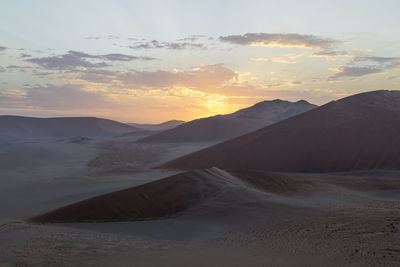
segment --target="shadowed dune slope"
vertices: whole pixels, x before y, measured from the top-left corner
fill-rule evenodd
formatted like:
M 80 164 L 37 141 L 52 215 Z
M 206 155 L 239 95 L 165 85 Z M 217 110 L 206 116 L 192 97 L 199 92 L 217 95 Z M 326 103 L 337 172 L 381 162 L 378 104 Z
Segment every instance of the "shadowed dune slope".
M 106 119 L 91 117 L 70 117 L 48 118 L 39 118 L 3 115 L 5 116 L 0 116 L 0 138 L 4 139 L 31 138 L 54 137 L 58 138 L 79 136 L 96 137 L 111 136 L 136 131 L 140 131 L 140 129 L 118 122 Z
M 142 220 L 156 218 L 175 214 L 201 201 L 201 200 L 214 194 L 221 188 L 223 182 L 218 179 L 213 179 L 213 175 L 205 171 L 193 171 L 176 175 L 135 187 L 99 196 L 63 207 L 43 215 L 35 217 L 29 220 L 36 222 L 74 222 L 107 221 L 117 221 Z
M 263 101 L 252 106 L 227 115 L 220 115 L 194 120 L 180 125 L 172 129 L 140 139 L 138 142 L 147 143 L 165 143 L 188 142 L 212 142 L 225 140 L 239 136 L 261 128 L 274 123 L 317 107 L 305 101 L 291 102 L 279 100 Z
M 216 145 L 163 164 L 160 168 L 192 169 L 207 168 L 213 166 L 225 169 L 243 169 L 294 172 L 330 172 L 375 169 L 400 169 L 400 91 L 387 91 L 383 90 L 359 94 L 336 101 L 248 134 Z
M 326 195 L 337 196 L 341 189 L 360 191 L 400 189 L 400 179 L 386 178 L 345 176 L 293 174 L 285 174 L 261 171 L 225 171 L 214 167 L 209 169 L 186 172 L 142 185 L 102 195 L 75 203 L 28 220 L 32 222 L 49 223 L 84 222 L 127 221 L 148 220 L 177 215 L 192 207 L 198 207 L 194 212 L 200 215 L 205 214 L 217 203 L 217 207 L 223 206 L 227 210 L 248 203 L 262 203 L 271 199 L 271 194 L 266 195 L 265 193 L 270 193 L 287 197 L 320 193 Z
M 128 221 L 155 219 L 167 216 L 175 215 L 191 207 L 199 205 L 208 200 L 223 196 L 219 201 L 225 201 L 227 203 L 236 203 L 235 192 L 242 192 L 250 187 L 253 194 L 263 194 L 263 192 L 270 192 L 282 194 L 289 194 L 300 193 L 303 191 L 301 182 L 287 183 L 288 179 L 295 182 L 296 179 L 276 173 L 263 173 L 263 181 L 253 185 L 248 182 L 252 178 L 241 179 L 225 171 L 215 168 L 209 168 L 211 169 L 190 171 L 138 186 L 102 195 L 75 203 L 36 217 L 29 219 L 29 221 L 43 223 L 80 222 Z

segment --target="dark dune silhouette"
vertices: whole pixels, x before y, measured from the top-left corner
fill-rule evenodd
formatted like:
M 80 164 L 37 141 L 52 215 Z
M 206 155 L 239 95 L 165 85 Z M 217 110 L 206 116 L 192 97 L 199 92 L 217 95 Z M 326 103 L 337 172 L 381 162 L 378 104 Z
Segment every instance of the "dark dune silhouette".
M 148 124 L 132 123 L 128 123 L 128 125 L 146 130 L 153 131 L 162 131 L 174 128 L 175 127 L 184 123 L 185 123 L 185 121 L 177 120 L 170 120 L 165 122 L 157 124 Z
M 192 169 L 207 168 L 213 166 L 226 169 L 243 169 L 296 172 L 330 172 L 375 169 L 400 169 L 400 91 L 388 91 L 382 90 L 355 95 L 333 102 L 243 136 L 225 142 L 168 162 L 159 167 L 163 168 Z
M 238 204 L 257 201 L 261 203 L 268 200 L 271 195 L 266 195 L 265 192 L 288 197 L 325 192 L 336 196 L 341 189 L 361 191 L 380 190 L 391 190 L 400 188 L 400 181 L 396 179 L 372 179 L 368 177 L 346 176 L 286 174 L 258 171 L 232 171 L 228 172 L 214 167 L 209 169 L 186 172 L 142 185 L 98 196 L 69 205 L 30 219 L 27 221 L 42 223 L 91 222 L 122 221 L 128 221 L 147 220 L 176 215 L 190 208 L 200 206 L 201 210 L 196 209 L 193 214 L 197 216 L 208 216 L 206 212 L 214 207 L 210 202 L 215 201 L 219 207 L 224 204 L 229 210 Z
M 231 114 L 214 116 L 195 120 L 182 124 L 172 129 L 161 132 L 138 140 L 138 142 L 149 143 L 205 142 L 210 142 L 221 141 L 236 137 L 250 132 L 274 123 L 317 107 L 305 101 L 291 102 L 279 100 L 265 101 L 256 104 L 248 108 L 243 109 Z
M 70 117 L 48 118 L 39 118 L 2 115 L 4 116 L 0 116 L 0 140 L 12 140 L 22 138 L 35 138 L 52 137 L 61 138 L 78 137 L 82 136 L 87 137 L 107 137 L 140 130 L 140 129 L 121 123 L 111 120 L 92 117 Z

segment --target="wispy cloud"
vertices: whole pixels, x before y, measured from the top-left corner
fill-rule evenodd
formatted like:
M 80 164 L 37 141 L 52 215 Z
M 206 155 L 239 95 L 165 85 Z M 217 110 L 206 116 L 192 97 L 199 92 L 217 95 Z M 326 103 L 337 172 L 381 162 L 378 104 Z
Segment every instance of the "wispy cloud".
M 247 33 L 243 35 L 238 35 L 220 36 L 219 40 L 223 42 L 227 42 L 233 44 L 241 45 L 258 46 L 268 46 L 291 47 L 298 47 L 314 49 L 319 49 L 328 48 L 334 45 L 341 44 L 345 43 L 345 42 L 338 40 L 327 38 L 320 37 L 313 35 L 306 35 L 294 33 L 285 34 L 283 33 Z
M 105 54 L 101 55 L 92 55 L 87 53 L 76 51 L 68 51 L 68 54 L 74 56 L 78 58 L 85 58 L 98 59 L 112 61 L 125 61 L 142 60 L 146 61 L 150 60 L 154 60 L 156 58 L 149 57 L 135 56 L 118 53 Z
M 303 82 L 301 81 L 292 81 L 288 83 L 290 87 L 291 86 L 298 86 L 303 84 Z
M 353 67 L 343 66 L 345 67 L 340 67 L 336 70 L 338 71 L 335 75 L 331 76 L 328 80 L 337 80 L 342 77 L 357 77 L 366 76 L 364 75 L 379 73 L 383 71 L 383 68 L 379 67 Z
M 327 59 L 331 59 L 339 57 L 355 57 L 355 55 L 356 54 L 345 51 L 321 51 L 313 53 L 312 52 L 311 56 L 316 57 L 323 57 Z
M 178 50 L 193 49 L 197 49 L 206 50 L 207 48 L 205 44 L 201 43 L 187 42 L 188 41 L 182 42 L 162 42 L 155 40 L 151 40 L 153 41 L 141 41 L 137 42 L 129 47 L 129 48 L 134 49 L 165 49 Z
M 83 58 L 72 53 L 68 53 L 60 56 L 55 56 L 36 58 L 27 59 L 26 61 L 36 64 L 43 68 L 57 70 L 70 70 L 79 67 L 89 68 L 94 67 L 104 67 L 108 65 L 104 62 L 98 63 L 92 63 Z
M 184 42 L 195 42 L 205 38 L 209 39 L 211 37 L 207 37 L 206 35 L 193 35 L 183 38 L 177 40 L 177 41 Z
M 277 63 L 290 64 L 295 64 L 297 63 L 296 59 L 304 55 L 304 53 L 300 54 L 288 54 L 277 56 L 267 58 L 261 57 L 252 59 L 256 61 L 261 61 Z
M 93 69 L 89 70 L 80 70 L 76 78 L 90 82 L 99 83 L 107 83 L 121 86 L 121 87 L 129 89 L 164 89 L 176 86 L 181 86 L 195 89 L 199 91 L 214 91 L 226 82 L 231 82 L 237 80 L 238 75 L 237 73 L 221 64 L 194 67 L 192 70 L 184 71 L 177 70 L 173 72 L 161 70 L 153 71 L 133 71 L 125 72 Z
M 369 56 L 359 56 L 355 58 L 354 57 L 354 61 L 359 62 L 368 62 L 385 63 L 396 64 L 400 63 L 400 57 L 387 57 Z
M 85 39 L 92 40 L 99 40 L 102 38 L 99 36 L 88 36 L 90 37 L 86 37 Z
M 5 108 L 11 108 L 22 107 L 26 106 L 25 99 L 25 92 L 22 90 L 17 89 L 19 90 L 0 90 L 0 109 Z
M 19 57 L 22 58 L 28 58 L 32 56 L 31 54 L 25 53 L 20 53 Z
M 354 58 L 348 65 L 337 68 L 337 73 L 336 73 L 328 78 L 328 81 L 334 81 L 339 79 L 343 77 L 350 77 L 354 78 L 368 75 L 373 74 L 381 73 L 387 70 L 398 67 L 400 66 L 400 57 L 388 57 L 366 56 L 360 56 Z
M 35 58 L 27 59 L 26 61 L 37 64 L 42 67 L 47 69 L 60 70 L 70 70 L 82 67 L 84 68 L 105 67 L 109 65 L 104 61 L 125 61 L 142 60 L 146 61 L 155 59 L 154 58 L 148 57 L 139 57 L 135 56 L 116 53 L 100 55 L 93 55 L 86 53 L 78 51 L 68 51 L 67 53 L 59 56 L 54 56 Z M 102 60 L 102 62 L 92 62 L 88 59 Z
M 13 71 L 11 70 L 16 70 L 20 72 L 26 72 L 27 69 L 32 69 L 32 67 L 28 66 L 22 66 L 14 65 L 11 65 L 7 66 L 7 69 Z

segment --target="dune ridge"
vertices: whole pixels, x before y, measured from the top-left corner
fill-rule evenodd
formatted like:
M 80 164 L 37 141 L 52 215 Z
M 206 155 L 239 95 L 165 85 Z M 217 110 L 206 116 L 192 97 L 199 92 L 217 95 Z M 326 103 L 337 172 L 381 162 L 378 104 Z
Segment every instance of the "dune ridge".
M 218 115 L 210 117 L 198 119 L 178 125 L 177 127 L 140 139 L 136 142 L 145 143 L 166 143 L 189 142 L 211 142 L 222 141 L 242 135 L 290 117 L 315 108 L 316 106 L 303 100 L 295 102 L 284 101 L 277 99 L 278 100 L 260 102 L 250 107 L 242 109 L 230 114 L 224 115 Z
M 287 197 L 318 194 L 337 196 L 338 192 L 345 190 L 366 191 L 400 189 L 400 181 L 396 179 L 372 179 L 368 177 L 324 175 L 305 175 L 256 171 L 226 171 L 214 167 L 210 169 L 191 171 L 175 175 L 142 185 L 102 195 L 65 206 L 50 212 L 29 219 L 30 222 L 45 223 L 96 222 L 150 220 L 172 216 L 176 216 L 189 209 L 201 206 L 207 211 L 210 202 L 217 201 L 218 206 L 223 205 L 230 207 L 236 203 L 243 203 L 257 201 L 261 203 L 268 200 L 271 195 Z
M 160 168 L 185 169 L 192 169 L 207 168 L 214 166 L 225 169 L 239 169 L 262 170 L 285 172 L 333 172 L 378 169 L 400 169 L 400 91 L 386 91 L 382 90 L 354 95 L 325 105 L 240 137 L 230 140 L 182 157 L 163 164 Z

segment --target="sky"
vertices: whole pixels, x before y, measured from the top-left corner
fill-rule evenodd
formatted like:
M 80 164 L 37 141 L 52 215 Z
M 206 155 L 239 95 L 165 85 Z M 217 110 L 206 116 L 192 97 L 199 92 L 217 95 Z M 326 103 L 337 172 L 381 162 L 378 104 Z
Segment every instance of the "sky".
M 383 89 L 394 90 L 400 89 L 400 0 L 365 1 L 296 1 L 292 0 L 268 1 L 193 1 L 187 0 L 151 1 L 92 1 L 88 0 L 52 1 L 0 0 L 0 114 L 46 117 L 67 116 L 93 116 L 113 119 L 124 122 L 156 123 L 176 119 L 188 121 L 196 118 L 229 113 L 264 100 L 280 99 L 292 101 L 305 100 L 318 105 L 360 92 Z

